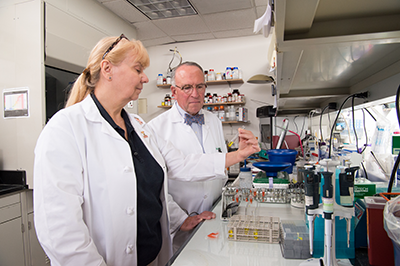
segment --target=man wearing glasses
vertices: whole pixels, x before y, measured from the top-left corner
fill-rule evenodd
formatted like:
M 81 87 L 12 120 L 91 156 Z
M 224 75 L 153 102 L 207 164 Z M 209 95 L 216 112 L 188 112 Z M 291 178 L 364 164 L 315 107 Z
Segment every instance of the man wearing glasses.
M 192 154 L 206 153 L 227 152 L 227 148 L 224 138 L 221 121 L 215 115 L 208 111 L 202 109 L 204 101 L 204 97 L 207 86 L 204 79 L 203 68 L 195 62 L 184 62 L 177 67 L 172 73 L 171 92 L 176 101 L 172 108 L 152 120 L 147 124 L 156 134 L 158 138 L 162 138 L 169 141 L 185 155 Z M 169 179 L 169 193 L 173 198 L 177 205 L 169 204 L 170 216 L 170 230 L 172 235 L 174 235 L 174 248 L 175 252 L 189 235 L 191 230 L 202 220 L 215 218 L 215 214 L 209 211 L 213 205 L 214 201 L 218 199 L 222 192 L 222 188 L 227 180 L 227 176 L 211 176 L 198 178 L 203 181 L 192 182 L 188 182 Z

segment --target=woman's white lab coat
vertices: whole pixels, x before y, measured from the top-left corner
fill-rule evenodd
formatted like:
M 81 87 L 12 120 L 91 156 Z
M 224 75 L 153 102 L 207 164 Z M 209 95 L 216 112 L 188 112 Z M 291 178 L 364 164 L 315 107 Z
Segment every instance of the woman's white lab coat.
M 189 213 L 196 212 L 200 213 L 210 209 L 214 201 L 221 195 L 223 186 L 227 180 L 225 172 L 211 177 L 206 180 L 205 178 L 193 180 L 191 182 L 170 176 L 168 177 L 169 187 L 169 193 L 172 195 L 173 199 L 180 207 L 176 207 L 169 205 L 171 228 L 171 234 L 176 231 L 187 217 L 187 213 L 183 209 Z M 177 108 L 177 103 L 175 103 L 172 108 L 150 121 L 146 126 L 151 127 L 157 139 L 168 140 L 185 155 L 194 154 L 203 154 L 203 149 L 192 128 L 185 123 Z M 205 123 L 202 127 L 202 132 L 204 153 L 209 154 L 215 154 L 221 152 L 226 153 L 227 149 L 224 137 L 221 121 L 212 113 L 201 109 L 200 113 L 204 114 L 204 119 Z
M 34 197 L 35 225 L 39 241 L 50 258 L 53 265 L 112 265 L 116 266 L 135 265 L 137 261 L 136 246 L 137 216 L 136 178 L 129 143 L 121 137 L 100 114 L 91 97 L 87 97 L 82 102 L 60 111 L 47 124 L 39 137 L 35 151 L 34 178 Z M 202 165 L 211 163 L 214 168 L 210 171 L 220 172 L 224 170 L 225 157 L 190 158 L 184 161 L 182 154 L 172 148 L 170 144 L 157 141 L 143 127 L 144 123 L 138 116 L 130 115 L 131 123 L 145 145 L 164 171 L 164 186 L 159 197 L 164 204 L 161 220 L 163 244 L 157 260 L 159 265 L 165 265 L 172 254 L 166 199 L 168 194 L 166 168 L 174 169 L 171 174 L 181 175 L 191 169 L 196 172 L 204 172 Z M 184 176 L 189 180 L 194 176 Z M 219 161 L 213 164 L 213 160 Z

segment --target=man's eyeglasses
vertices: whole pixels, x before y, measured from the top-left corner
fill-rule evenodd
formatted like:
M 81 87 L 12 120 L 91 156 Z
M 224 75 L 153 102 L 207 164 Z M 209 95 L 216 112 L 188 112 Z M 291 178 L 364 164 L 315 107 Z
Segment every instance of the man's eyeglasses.
M 102 61 L 110 51 L 120 42 L 123 38 L 129 41 L 129 39 L 123 34 L 122 34 L 116 39 L 117 40 L 113 42 L 103 55 L 102 57 Z
M 185 85 L 182 86 L 182 87 L 175 85 L 175 87 L 180 88 L 184 93 L 189 95 L 192 94 L 194 88 L 196 88 L 197 92 L 200 93 L 204 93 L 207 87 L 207 85 L 203 83 L 201 83 L 194 86 L 189 84 Z

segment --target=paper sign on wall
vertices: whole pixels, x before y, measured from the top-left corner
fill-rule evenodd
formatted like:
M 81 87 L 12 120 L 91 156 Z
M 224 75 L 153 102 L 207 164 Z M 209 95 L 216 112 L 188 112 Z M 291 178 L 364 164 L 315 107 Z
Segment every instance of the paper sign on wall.
M 3 107 L 4 105 L 3 113 L 3 117 L 6 118 L 29 117 L 29 100 L 28 93 L 29 89 L 26 87 L 20 87 L 22 88 L 3 89 Z

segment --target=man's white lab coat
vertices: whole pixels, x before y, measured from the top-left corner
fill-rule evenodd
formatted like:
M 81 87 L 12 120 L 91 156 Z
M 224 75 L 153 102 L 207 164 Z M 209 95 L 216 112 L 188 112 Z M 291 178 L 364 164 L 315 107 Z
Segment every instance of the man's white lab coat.
M 200 180 L 189 182 L 169 176 L 168 180 L 169 186 L 169 193 L 172 195 L 173 199 L 181 208 L 177 208 L 170 205 L 171 234 L 175 232 L 190 213 L 195 212 L 199 213 L 211 209 L 213 202 L 221 195 L 223 186 L 227 180 L 225 173 Z M 186 155 L 193 154 L 203 154 L 203 150 L 200 143 L 193 130 L 189 125 L 185 124 L 183 119 L 178 110 L 176 102 L 171 109 L 163 113 L 149 122 L 147 126 L 152 128 L 157 138 L 170 141 L 172 144 Z M 205 123 L 202 127 L 203 145 L 206 154 L 216 154 L 220 151 L 226 153 L 227 149 L 223 133 L 221 121 L 215 115 L 208 111 L 202 110 L 199 112 L 204 114 L 204 119 Z
M 39 137 L 35 151 L 34 178 L 34 197 L 35 225 L 39 241 L 50 258 L 53 265 L 102 265 L 127 266 L 136 265 L 137 258 L 136 251 L 137 211 L 136 177 L 130 148 L 128 142 L 120 136 L 102 116 L 90 96 L 81 102 L 58 112 L 47 124 Z M 164 186 L 159 197 L 163 203 L 163 211 L 161 220 L 163 244 L 157 260 L 159 265 L 165 265 L 172 254 L 171 241 L 169 233 L 168 212 L 166 201 L 168 194 L 166 168 L 172 169 L 169 174 L 178 176 L 190 169 L 204 174 L 203 165 L 213 164 L 209 173 L 224 173 L 225 156 L 194 158 L 185 160 L 181 153 L 167 143 L 155 140 L 145 127 L 141 118 L 135 115 L 130 115 L 131 123 L 145 145 L 164 171 Z M 189 181 L 193 176 L 184 175 Z M 214 165 L 213 160 L 218 161 Z

